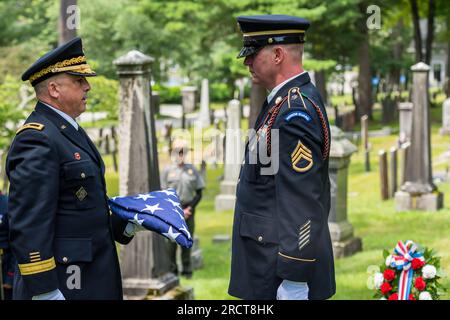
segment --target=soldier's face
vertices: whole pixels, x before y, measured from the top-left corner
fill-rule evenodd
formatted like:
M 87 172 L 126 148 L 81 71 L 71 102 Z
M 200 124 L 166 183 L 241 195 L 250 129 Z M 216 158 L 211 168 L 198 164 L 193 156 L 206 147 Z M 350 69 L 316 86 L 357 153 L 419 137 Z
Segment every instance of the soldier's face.
M 91 88 L 88 82 L 85 77 L 67 74 L 61 74 L 56 81 L 58 85 L 58 97 L 57 99 L 63 112 L 69 115 L 73 118 L 77 117 L 86 110 L 87 98 L 87 93 Z
M 246 57 L 244 61 L 244 65 L 248 66 L 249 70 L 251 74 L 253 83 L 260 85 L 267 89 L 271 90 L 273 87 L 272 85 L 274 81 L 274 76 L 273 54 L 269 45 L 260 50 L 256 53 L 252 55 Z

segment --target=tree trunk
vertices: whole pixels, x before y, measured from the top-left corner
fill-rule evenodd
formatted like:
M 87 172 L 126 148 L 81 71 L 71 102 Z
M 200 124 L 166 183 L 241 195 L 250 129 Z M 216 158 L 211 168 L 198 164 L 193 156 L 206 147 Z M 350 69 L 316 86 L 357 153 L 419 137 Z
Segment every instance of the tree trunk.
M 328 99 L 328 97 L 326 89 L 326 79 L 325 72 L 324 70 L 320 70 L 315 72 L 315 83 L 318 90 L 322 98 L 322 99 L 326 106 L 327 105 Z
M 416 62 L 420 62 L 423 61 L 422 42 L 420 26 L 419 21 L 419 13 L 418 11 L 417 0 L 410 0 L 412 17 L 412 20 L 414 28 L 414 34 L 415 52 Z
M 250 106 L 249 125 L 249 129 L 253 128 L 260 112 L 265 99 L 266 99 L 267 95 L 267 90 L 263 87 L 259 85 L 252 83 L 250 97 Z
M 393 31 L 393 37 L 395 40 L 393 51 L 393 56 L 396 61 L 400 61 L 402 57 L 404 48 L 403 41 L 401 36 L 403 28 L 403 19 L 400 19 Z M 399 66 L 395 66 L 391 69 L 390 76 L 390 80 L 389 89 L 400 90 L 400 80 L 401 70 Z
M 429 0 L 428 22 L 427 34 L 426 45 L 426 50 L 425 63 L 429 65 L 430 65 L 431 61 L 432 51 L 432 46 L 434 38 L 434 28 L 435 12 L 436 6 L 434 0 Z
M 60 0 L 60 11 L 58 27 L 59 35 L 59 45 L 61 45 L 76 37 L 77 35 L 77 29 L 79 21 L 78 20 L 78 15 L 79 11 L 76 7 L 77 3 L 77 0 Z
M 358 51 L 359 74 L 358 75 L 358 87 L 359 111 L 358 118 L 364 115 L 368 115 L 372 119 L 372 97 L 370 61 L 369 48 L 369 44 L 368 35 L 366 34 L 359 46 Z

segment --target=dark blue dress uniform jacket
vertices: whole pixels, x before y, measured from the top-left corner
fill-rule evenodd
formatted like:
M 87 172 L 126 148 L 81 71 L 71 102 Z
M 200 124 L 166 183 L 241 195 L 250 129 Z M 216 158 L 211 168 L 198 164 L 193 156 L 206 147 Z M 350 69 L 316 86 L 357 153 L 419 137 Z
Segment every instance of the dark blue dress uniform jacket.
M 324 106 L 317 90 L 311 82 L 308 73 L 303 73 L 283 86 L 269 104 L 265 103 L 255 125 L 259 135 L 259 140 L 250 139 L 245 152 L 245 163 L 241 169 L 238 186 L 233 229 L 231 273 L 229 288 L 229 294 L 244 299 L 276 299 L 277 289 L 283 279 L 299 282 L 307 282 L 309 289 L 309 299 L 327 299 L 335 293 L 334 263 L 331 240 L 327 221 L 330 208 L 330 186 L 328 172 L 329 138 L 329 125 Z M 256 150 L 258 157 L 268 148 L 273 151 L 270 166 L 275 168 L 274 160 L 278 157 L 278 169 L 272 174 L 262 174 L 261 169 L 268 168 L 267 161 L 250 161 L 250 155 L 253 145 L 252 141 L 258 141 Z M 267 127 L 279 130 L 278 155 L 275 148 L 267 145 Z M 274 106 L 278 106 L 276 116 L 272 117 Z
M 106 188 L 104 176 L 105 168 L 100 155 L 92 142 L 81 128 L 77 130 L 58 114 L 38 101 L 34 112 L 26 119 L 26 124 L 34 123 L 33 127 L 17 133 L 7 157 L 7 173 L 10 180 L 9 201 L 10 239 L 12 250 L 18 261 L 14 283 L 14 299 L 29 299 L 33 296 L 59 289 L 66 299 L 122 299 L 121 277 L 117 253 L 114 240 L 124 244 L 132 240 L 122 235 L 126 224 L 110 214 L 107 203 Z M 74 287 L 76 273 L 81 275 L 81 288 Z M 75 273 L 73 265 L 78 266 L 81 272 Z

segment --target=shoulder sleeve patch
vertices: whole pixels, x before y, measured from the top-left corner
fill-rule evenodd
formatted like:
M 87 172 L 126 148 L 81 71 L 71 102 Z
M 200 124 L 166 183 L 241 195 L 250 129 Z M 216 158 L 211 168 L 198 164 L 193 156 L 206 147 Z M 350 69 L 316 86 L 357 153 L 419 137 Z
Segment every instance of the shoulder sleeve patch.
M 16 132 L 16 134 L 18 134 L 23 131 L 27 129 L 32 129 L 36 130 L 41 131 L 44 129 L 45 125 L 38 123 L 28 123 L 20 127 Z
M 298 110 L 294 111 L 289 112 L 285 117 L 284 116 L 285 121 L 290 122 L 292 119 L 297 118 L 301 118 L 308 122 L 309 122 L 312 120 L 310 115 L 306 112 Z

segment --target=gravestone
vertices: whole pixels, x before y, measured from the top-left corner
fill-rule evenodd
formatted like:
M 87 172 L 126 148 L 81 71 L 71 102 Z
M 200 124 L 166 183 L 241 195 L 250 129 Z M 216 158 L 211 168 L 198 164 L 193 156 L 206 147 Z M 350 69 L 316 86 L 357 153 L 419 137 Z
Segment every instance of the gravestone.
M 440 129 L 440 134 L 443 135 L 450 135 L 450 97 L 443 102 L 442 115 L 442 126 Z
M 186 86 L 181 89 L 182 99 L 183 114 L 190 113 L 194 111 L 196 106 L 196 94 L 197 90 L 196 87 L 190 86 Z
M 397 161 L 397 152 L 398 154 L 397 148 L 393 147 L 390 150 L 389 174 L 389 176 L 390 184 L 389 182 L 390 187 L 389 191 L 390 197 L 394 197 L 397 190 L 397 174 L 398 170 Z
M 210 108 L 209 103 L 210 105 L 209 94 L 209 84 L 208 79 L 203 79 L 202 82 L 201 89 L 200 110 L 199 119 L 199 123 L 202 128 L 209 127 L 211 124 Z
M 395 196 L 396 200 L 396 211 L 420 210 L 427 211 L 436 211 L 442 208 L 443 204 L 443 195 L 433 183 L 431 156 L 429 105 L 428 89 L 429 87 L 428 80 L 429 66 L 422 62 L 420 62 L 411 67 L 413 73 L 412 100 L 413 105 L 412 114 L 411 139 L 409 148 L 407 154 L 407 159 L 405 177 L 405 182 Z
M 389 199 L 389 194 L 388 173 L 388 169 L 387 154 L 385 150 L 380 150 L 379 153 L 379 166 L 380 182 L 380 186 L 381 200 L 385 200 Z
M 357 151 L 357 147 L 351 143 L 348 139 L 345 139 L 343 132 L 335 126 L 331 126 L 331 139 L 330 154 L 329 169 L 331 200 L 331 205 L 328 222 L 333 246 L 334 257 L 337 258 L 348 256 L 362 250 L 362 243 L 360 238 L 354 237 L 353 231 L 353 227 L 347 218 L 348 167 L 349 167 L 351 155 Z
M 120 195 L 125 196 L 160 189 L 154 118 L 150 106 L 150 66 L 153 59 L 138 51 L 134 50 L 114 61 L 119 79 L 119 167 Z M 166 249 L 166 238 L 153 232 L 143 231 L 138 233 L 129 245 L 121 248 L 121 264 L 123 284 L 124 298 L 129 299 L 142 299 L 162 297 L 177 288 L 179 281 L 175 275 L 169 272 L 170 268 L 169 258 Z M 170 297 L 189 298 L 192 294 L 192 289 L 176 291 L 181 293 L 177 295 L 170 293 Z
M 370 171 L 370 156 L 369 135 L 369 125 L 368 121 L 369 119 L 367 115 L 365 115 L 361 117 L 361 139 L 364 152 L 365 164 L 365 171 L 368 172 Z
M 398 103 L 399 115 L 399 145 L 409 142 L 411 139 L 412 116 L 413 103 L 409 102 L 400 102 L 402 103 Z
M 244 146 L 242 141 L 242 137 L 240 128 L 241 110 L 239 100 L 234 99 L 230 101 L 227 110 L 227 124 L 225 148 L 224 180 L 221 182 L 220 187 L 221 191 L 215 200 L 215 207 L 216 211 L 221 211 L 234 209 L 236 198 L 236 188 L 242 161 L 243 161 L 243 150 Z

